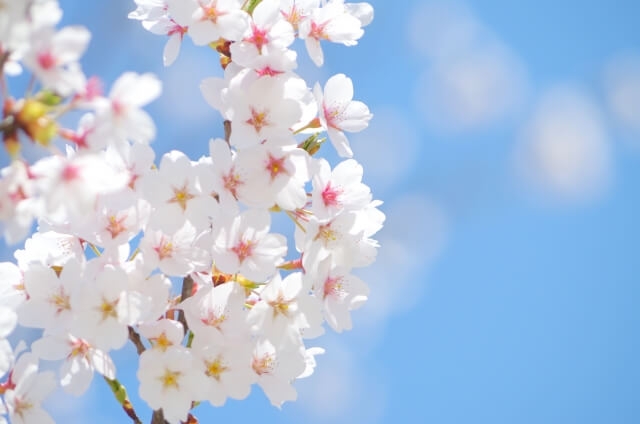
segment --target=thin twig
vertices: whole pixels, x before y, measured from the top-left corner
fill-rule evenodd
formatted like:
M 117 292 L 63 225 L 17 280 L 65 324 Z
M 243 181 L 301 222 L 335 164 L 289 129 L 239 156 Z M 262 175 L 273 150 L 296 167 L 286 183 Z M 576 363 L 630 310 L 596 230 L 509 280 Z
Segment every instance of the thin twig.
M 142 424 L 133 407 L 128 397 L 125 387 L 116 379 L 111 380 L 106 377 L 103 378 L 107 383 L 111 389 L 116 399 L 120 404 L 127 415 L 130 417 L 134 424 Z
M 13 115 L 9 115 L 3 119 L 0 123 L 0 132 L 3 132 L 9 130 L 13 128 L 15 123 L 15 120 Z
M 225 120 L 224 122 L 224 126 L 225 140 L 227 143 L 228 145 L 230 142 L 230 138 L 232 129 L 230 120 Z
M 191 296 L 193 288 L 194 281 L 189 275 L 183 278 L 183 283 L 181 293 L 181 302 Z M 186 321 L 186 317 L 184 311 L 182 311 L 179 316 L 178 320 L 183 326 L 185 334 L 188 332 L 188 325 Z
M 170 424 L 164 419 L 164 415 L 162 409 L 159 409 L 154 411 L 152 417 L 151 424 Z
M 142 342 L 140 335 L 132 328 L 134 327 L 129 326 L 128 328 L 129 338 L 133 343 L 136 347 L 138 355 L 142 354 L 146 349 Z

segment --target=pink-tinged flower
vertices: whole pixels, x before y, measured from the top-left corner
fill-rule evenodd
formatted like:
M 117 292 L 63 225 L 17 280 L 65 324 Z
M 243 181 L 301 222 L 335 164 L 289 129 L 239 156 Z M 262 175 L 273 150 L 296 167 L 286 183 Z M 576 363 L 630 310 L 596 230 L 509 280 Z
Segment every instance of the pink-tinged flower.
M 50 361 L 56 361 L 64 359 L 59 371 L 61 387 L 69 393 L 79 396 L 86 392 L 92 382 L 94 371 L 109 379 L 114 379 L 116 375 L 116 369 L 114 363 L 107 353 L 95 347 L 85 340 L 75 337 L 70 334 L 60 334 L 50 333 L 35 341 L 32 345 L 32 350 L 38 358 Z
M 319 168 L 313 176 L 312 211 L 315 216 L 321 219 L 333 217 L 344 211 L 351 211 L 363 208 L 371 202 L 371 193 L 369 188 L 362 183 L 363 167 L 354 160 L 350 159 L 338 164 L 332 171 L 328 162 L 323 159 L 319 159 L 318 164 Z
M 7 338 L 13 331 L 17 323 L 17 316 L 14 310 L 1 304 L 0 307 L 0 378 L 10 369 L 14 359 L 13 352 Z
M 297 397 L 297 393 L 295 389 L 291 384 L 295 378 L 303 374 L 306 369 L 306 359 L 300 346 L 285 345 L 276 347 L 268 339 L 263 339 L 258 341 L 254 350 L 251 366 L 253 371 L 257 377 L 257 384 L 261 387 L 273 406 L 280 408 L 285 401 L 294 401 Z
M 321 300 L 323 305 L 323 315 L 329 325 L 338 333 L 352 328 L 352 323 L 350 315 L 350 311 L 358 308 L 363 305 L 367 298 L 369 290 L 365 283 L 355 276 L 350 274 L 347 268 L 335 267 L 331 267 L 331 258 L 327 258 L 320 263 L 316 270 L 305 275 L 305 279 L 312 288 L 316 298 Z
M 8 243 L 14 243 L 24 238 L 28 233 L 32 225 L 34 217 L 38 214 L 40 210 L 38 201 L 35 195 L 35 184 L 29 177 L 29 172 L 26 162 L 15 160 L 8 167 L 4 168 L 0 171 L 0 219 L 2 231 L 5 238 Z
M 89 215 L 92 211 L 98 196 L 116 192 L 127 186 L 127 176 L 115 169 L 106 162 L 102 154 L 88 153 L 84 155 L 76 155 L 66 158 L 58 156 L 48 157 L 40 160 L 32 166 L 33 173 L 37 178 L 37 185 L 44 197 L 48 219 L 53 222 L 60 223 L 81 219 Z
M 214 287 L 207 286 L 200 289 L 195 295 L 188 298 L 181 303 L 180 307 L 184 312 L 190 328 L 198 338 L 204 338 L 224 344 L 224 339 L 233 340 L 241 339 L 249 333 L 245 321 L 246 314 L 244 309 L 245 299 L 245 293 L 243 287 L 231 281 Z
M 306 151 L 293 147 L 282 147 L 270 143 L 267 143 L 239 151 L 235 166 L 243 176 L 244 183 L 238 190 L 238 199 L 250 207 L 261 208 L 268 208 L 276 205 L 286 210 L 293 210 L 304 207 L 308 199 L 305 190 L 305 185 L 309 178 L 308 162 L 310 158 Z
M 296 31 L 297 31 L 301 23 L 310 16 L 312 10 L 317 9 L 320 5 L 320 0 L 280 0 L 280 4 L 281 14 L 287 22 L 291 24 Z
M 301 331 L 315 335 L 323 333 L 321 326 L 322 321 L 321 306 L 317 298 L 310 297 L 307 290 L 303 290 L 302 273 L 296 272 L 288 275 L 283 281 L 278 272 L 260 291 L 260 300 L 254 304 L 249 313 L 247 319 L 254 327 L 255 331 L 272 342 L 276 346 L 284 342 L 294 343 L 299 339 Z
M 12 424 L 56 424 L 51 417 L 41 406 L 42 401 L 55 389 L 56 385 L 54 373 L 50 371 L 43 372 L 39 372 L 37 359 L 32 353 L 25 353 L 19 357 L 15 365 L 11 374 L 9 389 L 4 392 L 4 399 L 9 415 L 10 420 Z
M 141 252 L 144 256 L 145 266 L 151 269 L 159 267 L 162 272 L 168 275 L 175 276 L 184 276 L 192 272 L 206 270 L 210 267 L 211 258 L 207 252 L 201 248 L 197 246 L 196 241 L 197 234 L 196 229 L 189 221 L 185 221 L 183 225 L 175 231 L 169 234 L 165 233 L 161 230 L 151 228 L 147 229 L 144 236 L 139 245 Z
M 55 33 L 50 27 L 46 27 L 32 33 L 32 38 L 29 49 L 25 52 L 23 61 L 28 68 L 33 71 L 44 87 L 58 92 L 62 95 L 66 96 L 84 89 L 85 78 L 79 66 L 78 61 L 86 49 L 91 35 L 88 30 L 82 27 L 66 27 Z
M 163 0 L 135 0 L 137 6 L 136 10 L 129 13 L 128 17 L 131 19 L 141 20 L 144 28 L 155 34 L 169 36 L 169 39 L 165 45 L 163 56 L 163 61 L 165 66 L 171 65 L 178 56 L 183 38 L 188 29 L 186 26 L 179 25 L 174 19 L 169 16 L 167 3 Z
M 82 268 L 78 261 L 70 260 L 64 265 L 59 277 L 53 269 L 38 263 L 32 263 L 24 274 L 24 280 L 25 288 L 29 298 L 18 310 L 18 316 L 20 325 L 28 327 L 65 330 L 69 329 L 75 317 L 73 306 L 82 280 Z
M 137 193 L 136 196 L 140 197 L 142 185 L 141 183 L 151 172 L 154 163 L 155 153 L 150 146 L 138 143 L 132 145 L 124 144 L 118 148 L 109 148 L 106 150 L 105 157 L 106 162 L 113 166 L 113 168 L 126 175 L 127 183 L 127 187 L 133 192 Z
M 175 22 L 183 27 L 188 27 L 188 33 L 195 45 L 205 45 L 222 38 L 232 41 L 240 40 L 248 27 L 250 18 L 248 14 L 241 9 L 243 0 L 166 0 L 169 13 Z
M 213 177 L 211 180 L 212 188 L 218 196 L 219 201 L 222 210 L 235 210 L 238 196 L 245 182 L 245 175 L 237 170 L 235 165 L 236 157 L 232 152 L 226 142 L 222 139 L 210 140 L 210 157 L 212 163 L 210 167 Z
M 302 109 L 299 102 L 289 97 L 287 91 L 286 78 L 259 78 L 255 80 L 253 75 L 244 73 L 231 81 L 228 94 L 229 107 L 233 112 L 233 120 L 230 144 L 239 149 L 255 146 L 266 140 L 283 138 L 291 134 L 290 128 L 298 122 L 302 114 Z
M 362 29 L 362 22 L 357 18 L 348 13 L 343 1 L 332 1 L 321 7 L 313 10 L 307 19 L 302 20 L 299 26 L 299 37 L 305 40 L 305 43 L 308 54 L 317 66 L 322 66 L 324 61 L 323 52 L 320 43 L 322 41 L 329 41 L 350 46 L 356 45 L 358 40 L 365 33 Z
M 140 356 L 137 376 L 140 382 L 139 395 L 153 410 L 162 409 L 166 420 L 172 424 L 177 424 L 186 420 L 193 401 L 201 398 L 200 376 L 197 369 L 194 365 L 194 359 L 190 350 L 180 347 L 170 347 L 163 352 L 155 349 L 144 351 Z
M 256 375 L 252 370 L 251 365 L 253 347 L 248 338 L 240 343 L 231 343 L 217 344 L 199 334 L 195 338 L 191 349 L 194 357 L 194 365 L 201 375 L 200 398 L 208 400 L 213 406 L 223 406 L 228 397 L 239 400 L 245 399 L 251 391 L 251 386 L 256 380 Z
M 341 157 L 349 157 L 354 156 L 348 141 L 343 131 L 352 132 L 359 132 L 367 127 L 369 121 L 373 116 L 366 105 L 359 101 L 353 101 L 353 85 L 351 79 L 342 74 L 337 74 L 330 78 L 324 86 L 324 93 L 317 83 L 314 90 L 320 112 L 319 118 L 322 124 L 326 129 L 332 143 Z
M 160 320 L 148 322 L 139 326 L 140 334 L 150 341 L 152 350 L 156 350 L 160 352 L 164 352 L 171 347 L 180 347 L 182 341 L 184 337 L 184 329 L 181 323 L 177 321 L 168 319 L 160 319 Z
M 60 233 L 55 231 L 48 231 L 43 225 L 39 232 L 35 233 L 25 241 L 25 248 L 21 250 L 17 250 L 14 255 L 17 260 L 19 269 L 29 270 L 31 262 L 38 262 L 48 267 L 56 266 L 61 268 L 69 261 L 84 261 L 84 249 L 77 237 L 67 234 Z
M 8 262 L 0 262 L 0 306 L 5 306 L 15 311 L 27 298 L 24 286 L 23 273 L 15 264 Z
M 171 151 L 163 156 L 158 169 L 153 171 L 142 182 L 142 187 L 146 198 L 155 209 L 149 225 L 156 227 L 162 226 L 164 231 L 170 232 L 180 227 L 185 220 L 189 221 L 197 228 L 205 228 L 210 222 L 216 218 L 218 204 L 212 196 L 210 191 L 203 191 L 203 186 L 207 188 L 210 176 L 206 173 L 205 168 L 191 161 L 184 153 L 177 151 Z
M 283 235 L 269 233 L 270 221 L 270 214 L 265 210 L 259 210 L 251 209 L 236 217 L 227 225 L 222 225 L 214 236 L 213 257 L 215 266 L 225 273 L 235 274 L 239 272 L 245 277 L 255 282 L 263 281 L 275 273 L 277 265 L 281 263 L 287 251 L 286 239 Z
M 108 99 L 102 99 L 96 104 L 97 114 L 96 118 L 99 132 L 104 136 L 112 139 L 117 144 L 122 144 L 122 140 L 130 140 L 141 143 L 149 143 L 155 136 L 156 128 L 150 116 L 141 108 L 157 98 L 161 93 L 161 84 L 157 77 L 151 74 L 139 74 L 131 72 L 126 72 L 116 80 L 110 92 Z
M 262 0 L 253 11 L 250 26 L 245 32 L 241 40 L 232 44 L 230 48 L 233 61 L 243 66 L 251 66 L 255 57 L 263 55 L 268 55 L 272 52 L 286 50 L 288 46 L 292 44 L 295 38 L 294 30 L 291 24 L 284 19 L 280 12 L 279 0 Z
M 138 322 L 142 314 L 141 305 L 142 301 L 140 294 L 129 289 L 127 275 L 122 269 L 111 266 L 106 266 L 97 273 L 95 280 L 85 282 L 75 300 L 73 306 L 77 318 L 74 323 L 73 333 L 89 341 L 98 348 L 106 351 L 120 348 L 126 343 L 128 336 L 127 326 Z
M 95 212 L 91 217 L 83 222 L 77 234 L 83 239 L 101 247 L 115 247 L 126 243 L 136 236 L 146 225 L 151 211 L 148 202 L 138 198 L 130 190 L 125 192 L 99 197 Z

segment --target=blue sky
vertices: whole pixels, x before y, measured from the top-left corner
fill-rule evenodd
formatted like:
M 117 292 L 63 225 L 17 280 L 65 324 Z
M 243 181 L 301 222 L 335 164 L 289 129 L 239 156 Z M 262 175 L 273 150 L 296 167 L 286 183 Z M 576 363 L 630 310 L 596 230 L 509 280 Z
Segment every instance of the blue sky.
M 640 219 L 640 3 L 632 1 L 576 0 L 470 1 L 463 3 L 410 0 L 399 2 L 371 1 L 377 15 L 357 47 L 327 46 L 325 67 L 317 71 L 302 51 L 300 73 L 312 82 L 343 72 L 354 80 L 356 98 L 367 102 L 375 116 L 370 129 L 352 138 L 353 149 L 377 198 L 383 199 L 388 222 L 379 238 L 382 244 L 377 265 L 360 273 L 372 289 L 369 303 L 354 314 L 354 331 L 317 340 L 326 350 L 313 377 L 298 383 L 299 400 L 277 411 L 255 387 L 250 399 L 215 409 L 205 404 L 194 410 L 202 422 L 261 420 L 266 423 L 330 422 L 335 423 L 636 423 L 640 421 Z M 175 65 L 163 69 L 161 59 L 164 38 L 151 35 L 125 16 L 134 6 L 131 0 L 84 2 L 61 0 L 65 24 L 84 24 L 94 34 L 83 64 L 86 73 L 101 75 L 109 84 L 126 70 L 157 73 L 164 83 L 164 96 L 148 108 L 158 125 L 157 154 L 179 148 L 195 158 L 206 153 L 209 137 L 222 135 L 220 117 L 202 101 L 198 88 L 200 80 L 219 73 L 215 55 L 186 43 Z M 50 404 L 59 422 L 128 422 L 99 379 L 81 401 L 59 393 Z M 125 378 L 126 362 L 136 360 L 132 348 L 114 356 L 138 410 L 146 410 L 136 395 L 135 377 Z

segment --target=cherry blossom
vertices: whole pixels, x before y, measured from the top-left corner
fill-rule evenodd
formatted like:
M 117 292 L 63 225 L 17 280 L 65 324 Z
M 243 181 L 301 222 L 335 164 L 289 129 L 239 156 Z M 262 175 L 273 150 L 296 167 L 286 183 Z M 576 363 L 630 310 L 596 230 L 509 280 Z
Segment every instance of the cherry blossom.
M 363 103 L 359 101 L 353 101 L 353 85 L 351 79 L 342 74 L 337 74 L 330 78 L 324 86 L 324 91 L 322 91 L 319 84 L 316 84 L 314 91 L 320 111 L 320 120 L 326 128 L 331 141 L 341 157 L 349 157 L 354 156 L 348 141 L 343 131 L 354 132 L 359 132 L 368 126 L 368 122 L 372 117 L 367 106 Z
M 344 132 L 363 131 L 371 117 L 366 104 L 353 100 L 353 83 L 341 73 L 311 90 L 306 80 L 294 72 L 297 68 L 296 38 L 303 39 L 314 62 L 322 64 L 322 40 L 354 46 L 373 16 L 371 5 L 337 0 L 134 0 L 135 10 L 128 14 L 148 31 L 168 38 L 162 55 L 165 66 L 176 60 L 185 35 L 209 54 L 215 49 L 225 76 L 207 78 L 199 84 L 206 102 L 220 113 L 224 121 L 224 134 L 192 142 L 203 151 L 196 159 L 174 149 L 158 157 L 150 145 L 157 135 L 155 123 L 144 108 L 163 92 L 158 76 L 124 71 L 105 96 L 99 77 L 85 77 L 80 62 L 91 35 L 84 27 L 56 28 L 63 14 L 56 0 L 38 0 L 29 2 L 11 1 L 0 7 L 0 53 L 5 77 L 26 70 L 35 82 L 25 95 L 9 93 L 9 84 L 2 84 L 6 100 L 1 131 L 10 162 L 0 173 L 0 229 L 7 242 L 26 241 L 13 253 L 17 263 L 0 263 L 0 422 L 35 424 L 54 422 L 40 403 L 57 386 L 78 397 L 90 388 L 95 372 L 103 377 L 130 418 L 137 415 L 116 372 L 116 359 L 132 353 L 122 349 L 131 340 L 140 359 L 135 367 L 139 396 L 155 414 L 170 423 L 191 422 L 194 404 L 205 401 L 221 407 L 228 398 L 243 400 L 257 384 L 275 407 L 296 399 L 295 380 L 313 375 L 321 347 L 306 347 L 309 340 L 324 333 L 324 323 L 337 332 L 352 329 L 351 313 L 366 301 L 369 289 L 351 270 L 372 263 L 379 245 L 373 237 L 381 229 L 385 218 L 364 179 L 364 168 L 353 158 L 335 164 L 323 157 L 326 134 L 342 157 L 353 156 Z M 39 329 L 33 341 L 12 343 L 24 327 Z M 33 159 L 20 148 L 26 143 L 36 144 L 40 155 Z M 38 360 L 52 362 L 58 373 L 40 372 Z

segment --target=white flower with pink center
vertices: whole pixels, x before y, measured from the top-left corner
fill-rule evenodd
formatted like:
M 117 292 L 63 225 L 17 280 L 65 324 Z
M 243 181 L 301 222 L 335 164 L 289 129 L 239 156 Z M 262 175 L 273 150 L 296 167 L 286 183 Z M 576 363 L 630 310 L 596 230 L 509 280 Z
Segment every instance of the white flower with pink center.
M 166 0 L 169 14 L 180 26 L 188 28 L 188 33 L 195 45 L 205 45 L 222 38 L 233 41 L 240 40 L 249 25 L 250 16 L 242 10 L 243 0 Z
M 122 269 L 111 266 L 106 266 L 98 272 L 95 280 L 85 282 L 78 296 L 75 297 L 73 305 L 77 318 L 74 323 L 73 333 L 89 341 L 97 347 L 105 351 L 121 348 L 127 340 L 128 336 L 127 326 L 138 322 L 142 313 L 141 306 L 142 300 L 140 294 L 129 289 L 127 275 Z
M 279 408 L 286 401 L 294 401 L 297 397 L 297 393 L 295 389 L 291 384 L 294 379 L 303 374 L 306 368 L 306 358 L 299 346 L 274 346 L 268 339 L 263 339 L 258 341 L 254 350 L 251 365 L 253 371 L 257 377 L 257 383 L 263 390 L 265 394 L 270 400 L 271 404 Z
M 311 209 L 315 216 L 321 219 L 333 217 L 344 211 L 352 211 L 362 209 L 371 202 L 371 193 L 369 187 L 362 183 L 363 167 L 355 161 L 351 159 L 341 162 L 332 171 L 328 162 L 320 158 L 317 163 L 319 168 L 313 176 L 312 207 Z
M 246 313 L 244 309 L 245 299 L 245 293 L 243 287 L 231 281 L 214 287 L 210 286 L 203 287 L 194 295 L 181 302 L 180 307 L 184 312 L 190 328 L 198 338 L 206 338 L 210 340 L 218 340 L 219 344 L 224 344 L 224 339 L 233 340 L 241 339 L 248 335 L 248 328 L 245 322 Z
M 17 322 L 17 316 L 14 310 L 1 304 L 0 307 L 0 378 L 10 369 L 14 359 L 14 355 L 7 337 L 12 333 L 16 326 Z
M 185 276 L 192 272 L 206 270 L 210 267 L 210 255 L 204 250 L 196 245 L 197 230 L 189 221 L 185 221 L 183 225 L 172 233 L 166 233 L 162 230 L 151 228 L 147 229 L 140 243 L 139 247 L 145 262 L 145 266 L 151 269 L 158 267 L 163 273 L 173 276 Z
M 78 64 L 79 59 L 83 54 L 89 42 L 90 34 L 86 28 L 80 27 L 67 27 L 55 33 L 50 27 L 46 27 L 32 33 L 32 38 L 29 49 L 25 52 L 23 61 L 28 68 L 33 71 L 44 87 L 54 90 L 64 96 L 83 90 L 85 78 Z
M 194 338 L 192 349 L 194 360 L 194 365 L 201 375 L 200 397 L 207 400 L 214 406 L 223 406 L 228 397 L 239 400 L 245 399 L 251 391 L 251 385 L 258 379 L 250 366 L 252 359 L 252 352 L 253 346 L 248 339 L 240 343 L 228 343 L 218 344 L 212 340 L 199 335 Z
M 286 210 L 293 210 L 304 207 L 308 200 L 304 186 L 309 179 L 309 171 L 308 162 L 310 158 L 306 151 L 298 148 L 281 147 L 270 143 L 266 143 L 249 149 L 245 149 L 238 152 L 237 167 L 243 174 L 244 183 L 238 190 L 239 200 L 251 207 L 262 208 L 268 208 L 276 205 Z
M 152 74 L 139 74 L 131 72 L 126 72 L 116 80 L 111 89 L 108 99 L 103 98 L 96 101 L 97 113 L 96 119 L 99 132 L 105 136 L 111 138 L 113 142 L 119 145 L 123 143 L 122 140 L 130 140 L 141 143 L 148 143 L 155 137 L 156 129 L 152 119 L 141 107 L 146 105 L 158 97 L 162 90 L 160 81 Z
M 64 359 L 59 371 L 61 387 L 69 393 L 79 396 L 86 392 L 92 382 L 94 371 L 109 379 L 114 379 L 116 375 L 115 365 L 108 354 L 92 345 L 87 341 L 68 334 L 63 335 L 57 334 L 47 334 L 32 344 L 32 350 L 38 358 L 50 361 L 56 361 Z
M 19 357 L 14 367 L 9 381 L 8 388 L 4 393 L 4 402 L 7 408 L 9 414 L 10 422 L 16 424 L 56 424 L 51 417 L 40 405 L 56 387 L 56 383 L 54 373 L 50 371 L 43 372 L 39 372 L 38 361 L 34 354 L 26 353 Z
M 193 162 L 183 153 L 178 151 L 171 151 L 163 156 L 158 169 L 153 171 L 143 181 L 142 187 L 146 197 L 155 209 L 151 219 L 150 225 L 158 228 L 161 224 L 166 231 L 170 231 L 181 226 L 184 221 L 188 220 L 197 228 L 205 228 L 216 216 L 217 203 L 210 192 L 203 192 L 202 186 L 208 182 L 209 176 L 204 172 L 204 168 Z
M 321 300 L 323 305 L 323 313 L 324 317 L 333 330 L 339 333 L 352 328 L 352 323 L 350 315 L 350 311 L 358 308 L 366 302 L 368 296 L 369 290 L 367 286 L 362 280 L 355 276 L 350 274 L 348 269 L 340 267 L 331 267 L 331 258 L 327 258 L 320 263 L 315 271 L 305 275 L 305 279 L 312 288 L 316 298 Z
M 303 290 L 302 273 L 295 272 L 282 279 L 278 272 L 260 291 L 260 300 L 254 304 L 249 313 L 247 319 L 254 327 L 254 331 L 267 338 L 275 345 L 279 345 L 283 342 L 295 343 L 300 336 L 301 329 L 315 335 L 322 333 L 321 326 L 322 319 L 320 302 L 316 298 L 309 296 L 308 290 Z
M 269 233 L 270 223 L 270 214 L 265 210 L 250 209 L 236 217 L 229 223 L 220 227 L 214 236 L 213 257 L 215 266 L 223 272 L 233 274 L 240 272 L 244 277 L 257 282 L 265 280 L 274 274 L 277 266 L 282 262 L 287 250 L 286 239 L 282 235 Z
M 123 189 L 127 183 L 127 176 L 115 169 L 106 162 L 102 154 L 88 154 L 76 155 L 66 158 L 58 156 L 49 157 L 42 159 L 32 166 L 32 174 L 37 178 L 36 183 L 39 190 L 43 194 L 49 220 L 58 223 L 81 219 L 92 213 L 98 196 L 115 192 Z
M 34 217 L 39 213 L 40 205 L 35 195 L 35 185 L 29 177 L 29 170 L 27 165 L 24 161 L 14 160 L 9 167 L 3 168 L 0 172 L 0 221 L 3 234 L 8 243 L 13 243 L 25 237 L 31 227 Z
M 163 62 L 165 66 L 171 65 L 178 56 L 183 38 L 188 28 L 177 23 L 174 19 L 169 16 L 167 3 L 163 0 L 134 0 L 137 5 L 137 9 L 129 13 L 128 17 L 131 19 L 141 20 L 144 28 L 153 33 L 159 35 L 165 35 L 169 36 L 163 52 Z
M 324 92 L 317 83 L 314 90 L 320 112 L 319 118 L 322 124 L 326 129 L 332 143 L 341 157 L 352 157 L 353 153 L 344 132 L 358 132 L 366 128 L 373 115 L 369 111 L 368 107 L 362 102 L 353 100 L 353 85 L 351 79 L 342 74 L 337 74 L 330 78 L 324 86 Z
M 197 368 L 193 365 L 194 359 L 190 350 L 182 347 L 169 347 L 165 351 L 153 350 L 146 350 L 140 356 L 137 376 L 140 382 L 139 395 L 154 410 L 162 409 L 165 420 L 172 424 L 176 424 L 187 421 L 187 417 L 192 405 L 192 401 L 202 398 L 200 379 Z
M 302 20 L 299 26 L 299 37 L 305 40 L 305 43 L 308 54 L 317 66 L 322 66 L 324 62 L 324 57 L 322 49 L 320 45 L 321 41 L 329 41 L 350 46 L 356 45 L 358 40 L 365 33 L 362 29 L 362 22 L 357 18 L 348 12 L 343 2 L 339 1 L 332 1 L 319 8 L 313 9 L 307 19 Z
M 78 291 L 81 285 L 82 267 L 78 261 L 70 260 L 64 266 L 61 271 L 56 271 L 51 267 L 47 267 L 38 263 L 32 263 L 24 274 L 24 283 L 28 298 L 17 311 L 20 325 L 28 327 L 65 330 L 69 329 L 77 313 L 73 308 Z
M 233 61 L 243 66 L 251 67 L 255 57 L 263 55 L 267 56 L 273 51 L 281 51 L 286 50 L 288 46 L 292 44 L 295 38 L 294 30 L 291 24 L 284 19 L 280 12 L 279 0 L 262 0 L 253 11 L 250 27 L 246 31 L 241 40 L 232 44 L 230 48 Z
M 228 95 L 229 106 L 232 111 L 233 120 L 230 144 L 239 149 L 255 146 L 266 140 L 278 139 L 291 134 L 290 128 L 296 124 L 302 115 L 302 108 L 299 102 L 288 96 L 287 83 L 288 78 L 257 78 L 252 74 L 244 73 L 231 80 Z

